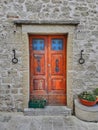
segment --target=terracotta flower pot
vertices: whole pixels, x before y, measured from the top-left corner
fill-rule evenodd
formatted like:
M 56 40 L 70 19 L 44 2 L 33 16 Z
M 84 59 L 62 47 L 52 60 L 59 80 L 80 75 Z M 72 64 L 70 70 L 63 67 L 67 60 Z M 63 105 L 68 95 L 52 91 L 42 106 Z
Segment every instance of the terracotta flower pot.
M 97 101 L 90 101 L 83 99 L 79 98 L 80 103 L 86 106 L 94 106 L 95 105 Z

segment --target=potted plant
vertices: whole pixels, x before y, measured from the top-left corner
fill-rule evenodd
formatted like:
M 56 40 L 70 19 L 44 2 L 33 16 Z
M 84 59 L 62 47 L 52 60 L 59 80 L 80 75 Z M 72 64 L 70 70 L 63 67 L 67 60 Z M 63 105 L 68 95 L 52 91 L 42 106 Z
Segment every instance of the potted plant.
M 98 103 L 98 88 L 97 88 L 93 90 L 93 93 L 96 97 Z
M 96 104 L 96 97 L 93 93 L 85 91 L 81 93 L 78 95 L 78 97 L 79 99 L 82 104 L 86 106 L 92 106 Z
M 29 102 L 29 108 L 44 108 L 46 105 L 46 100 L 44 99 L 31 99 Z

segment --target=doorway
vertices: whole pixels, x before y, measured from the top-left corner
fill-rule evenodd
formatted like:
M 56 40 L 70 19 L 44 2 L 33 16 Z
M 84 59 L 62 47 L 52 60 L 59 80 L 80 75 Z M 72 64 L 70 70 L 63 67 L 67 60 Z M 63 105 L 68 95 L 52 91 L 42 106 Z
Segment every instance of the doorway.
M 50 105 L 66 105 L 67 101 L 66 92 L 66 70 L 67 52 L 67 35 L 29 35 L 29 41 L 30 59 L 30 99 L 37 98 L 45 98 L 47 101 L 49 106 Z

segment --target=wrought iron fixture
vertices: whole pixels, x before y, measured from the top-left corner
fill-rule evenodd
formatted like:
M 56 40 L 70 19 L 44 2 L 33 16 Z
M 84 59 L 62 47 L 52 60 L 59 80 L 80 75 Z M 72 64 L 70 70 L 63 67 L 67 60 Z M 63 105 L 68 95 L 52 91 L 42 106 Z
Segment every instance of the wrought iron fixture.
M 83 59 L 83 54 L 81 54 L 85 51 L 83 50 L 81 50 L 79 62 L 80 64 L 84 64 L 85 63 L 85 59 Z
M 40 64 L 41 56 L 35 55 L 33 56 L 35 57 L 37 61 L 37 65 L 36 70 L 37 72 L 41 72 L 41 68 Z
M 18 63 L 18 59 L 16 57 L 16 52 L 14 48 L 13 50 L 12 50 L 14 54 L 14 58 L 12 58 L 12 63 L 17 64 Z
M 59 60 L 57 58 L 55 62 L 56 64 L 55 71 L 58 72 L 59 72 Z
M 36 69 L 38 73 L 39 72 L 41 71 L 40 62 L 40 58 L 37 59 L 37 63 L 38 65 Z

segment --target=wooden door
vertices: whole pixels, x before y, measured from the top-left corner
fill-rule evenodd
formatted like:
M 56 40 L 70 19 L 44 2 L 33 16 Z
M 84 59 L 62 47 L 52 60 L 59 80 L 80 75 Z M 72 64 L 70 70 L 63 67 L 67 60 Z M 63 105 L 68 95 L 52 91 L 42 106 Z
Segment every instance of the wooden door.
M 59 35 L 54 36 L 54 35 L 41 36 L 31 35 L 29 36 L 30 46 L 30 99 L 35 98 L 45 98 L 47 101 L 49 105 L 66 105 L 66 46 L 67 38 L 64 34 L 64 36 Z

